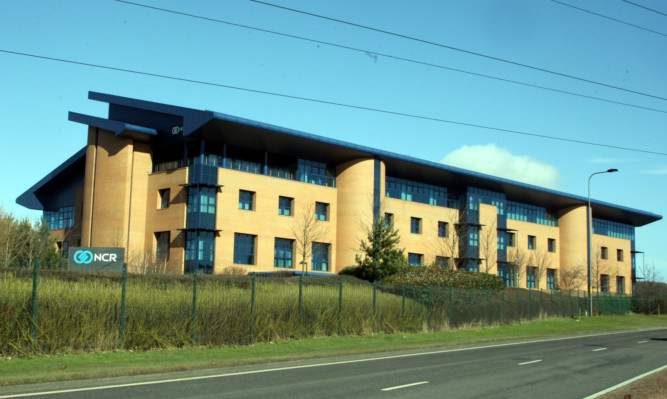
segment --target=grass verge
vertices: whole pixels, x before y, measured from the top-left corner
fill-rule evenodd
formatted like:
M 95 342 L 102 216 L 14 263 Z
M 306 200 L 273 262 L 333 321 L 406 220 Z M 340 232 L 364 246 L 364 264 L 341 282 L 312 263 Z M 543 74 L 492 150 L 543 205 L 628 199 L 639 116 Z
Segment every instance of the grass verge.
M 399 334 L 378 334 L 366 336 L 339 336 L 250 345 L 213 348 L 194 348 L 138 352 L 127 351 L 90 354 L 72 354 L 26 358 L 0 359 L 0 386 L 44 382 L 141 374 L 211 368 L 322 357 L 452 345 L 514 339 L 588 333 L 606 331 L 659 327 L 667 327 L 667 316 L 648 316 L 631 314 L 620 316 L 604 316 L 580 319 L 562 318 L 519 323 L 505 326 L 482 328 L 469 328 L 443 332 Z

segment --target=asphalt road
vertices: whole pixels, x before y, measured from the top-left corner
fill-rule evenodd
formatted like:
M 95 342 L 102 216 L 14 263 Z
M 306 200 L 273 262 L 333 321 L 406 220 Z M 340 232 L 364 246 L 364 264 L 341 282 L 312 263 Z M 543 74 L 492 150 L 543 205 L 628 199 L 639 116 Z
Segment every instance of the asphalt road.
M 471 345 L 406 352 L 397 352 L 260 365 L 193 372 L 156 375 L 0 388 L 0 397 L 71 398 L 272 398 L 365 398 L 585 398 L 642 374 L 667 365 L 667 328 L 626 332 L 605 333 L 582 336 Z

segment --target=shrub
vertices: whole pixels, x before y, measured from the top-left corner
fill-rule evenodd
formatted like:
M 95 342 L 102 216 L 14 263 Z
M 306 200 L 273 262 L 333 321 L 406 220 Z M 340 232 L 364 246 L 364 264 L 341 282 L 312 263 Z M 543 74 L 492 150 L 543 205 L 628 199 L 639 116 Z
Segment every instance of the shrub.
M 400 267 L 396 274 L 386 279 L 387 282 L 402 283 L 419 286 L 425 286 L 429 285 L 433 286 L 442 287 L 485 289 L 502 290 L 504 287 L 504 282 L 500 277 L 486 273 L 472 272 L 461 270 L 448 270 L 435 265 L 430 266 L 406 266 Z

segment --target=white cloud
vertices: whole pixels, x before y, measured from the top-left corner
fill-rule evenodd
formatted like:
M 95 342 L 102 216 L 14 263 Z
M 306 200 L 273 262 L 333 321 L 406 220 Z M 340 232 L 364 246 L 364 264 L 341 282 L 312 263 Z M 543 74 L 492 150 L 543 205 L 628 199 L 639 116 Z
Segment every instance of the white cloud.
M 663 166 L 655 169 L 642 171 L 641 173 L 643 174 L 660 175 L 667 175 L 667 166 Z
M 494 144 L 482 145 L 464 146 L 448 154 L 442 159 L 441 163 L 469 170 L 548 188 L 556 188 L 562 179 L 557 169 L 553 166 L 541 162 L 534 158 L 529 156 L 515 155 L 506 149 L 500 148 Z

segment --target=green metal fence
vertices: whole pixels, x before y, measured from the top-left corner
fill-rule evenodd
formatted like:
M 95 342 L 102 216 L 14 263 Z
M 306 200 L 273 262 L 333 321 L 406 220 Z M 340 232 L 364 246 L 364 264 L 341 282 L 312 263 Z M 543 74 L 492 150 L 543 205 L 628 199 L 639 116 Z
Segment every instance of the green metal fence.
M 272 276 L 251 276 L 187 275 L 183 276 L 108 274 L 42 270 L 4 269 L 0 273 L 0 355 L 13 355 L 24 352 L 57 353 L 65 351 L 93 351 L 129 348 L 143 349 L 197 345 L 233 345 L 317 336 L 428 331 L 442 331 L 469 326 L 493 326 L 546 317 L 581 316 L 588 307 L 584 291 L 540 291 L 508 288 L 500 291 L 419 286 L 378 282 L 372 284 L 352 278 L 303 276 L 282 277 Z M 594 302 L 595 313 L 628 313 L 632 302 L 629 297 L 596 296 Z

